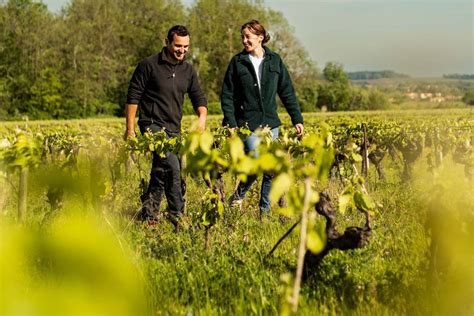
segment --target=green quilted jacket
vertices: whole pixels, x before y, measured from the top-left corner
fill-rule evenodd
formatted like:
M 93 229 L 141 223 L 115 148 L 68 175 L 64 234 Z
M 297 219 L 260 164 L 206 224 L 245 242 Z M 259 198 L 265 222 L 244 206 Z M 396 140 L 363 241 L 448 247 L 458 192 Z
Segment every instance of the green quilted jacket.
M 279 126 L 281 123 L 277 113 L 277 109 L 276 96 L 278 95 L 290 116 L 293 124 L 303 123 L 303 119 L 291 80 L 287 69 L 279 55 L 264 46 L 265 54 L 262 67 L 261 90 L 258 86 L 256 74 L 253 66 L 249 58 L 249 54 L 244 50 L 232 58 L 227 69 L 224 80 L 221 93 L 221 105 L 224 115 L 223 126 L 236 127 L 241 127 L 246 126 L 252 131 L 258 128 L 267 126 L 273 128 Z

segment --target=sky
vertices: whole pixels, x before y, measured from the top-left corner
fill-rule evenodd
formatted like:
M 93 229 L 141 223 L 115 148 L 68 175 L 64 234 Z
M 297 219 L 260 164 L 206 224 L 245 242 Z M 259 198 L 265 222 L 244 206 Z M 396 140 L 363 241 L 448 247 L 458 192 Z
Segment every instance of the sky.
M 445 74 L 461 73 L 474 75 L 474 0 L 265 0 L 264 4 L 268 7 L 282 12 L 293 28 L 296 35 L 321 70 L 327 62 L 332 61 L 342 63 L 346 71 L 379 70 L 390 70 L 416 77 L 439 77 Z M 57 12 L 69 0 L 42 0 L 52 12 Z M 183 0 L 184 4 L 189 5 L 194 0 Z

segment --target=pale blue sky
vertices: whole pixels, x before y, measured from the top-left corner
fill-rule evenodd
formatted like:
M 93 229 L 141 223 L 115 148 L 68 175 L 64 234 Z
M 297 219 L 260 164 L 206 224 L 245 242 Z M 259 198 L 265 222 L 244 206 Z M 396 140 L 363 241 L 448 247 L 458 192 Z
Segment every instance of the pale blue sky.
M 266 6 L 282 12 L 294 28 L 296 35 L 306 48 L 314 61 L 322 68 L 327 61 L 341 62 L 347 71 L 368 70 L 392 70 L 418 77 L 429 76 L 440 76 L 446 73 L 474 73 L 474 30 L 473 26 L 474 0 L 301 0 L 265 0 Z M 57 10 L 69 0 L 43 0 L 53 12 Z M 184 0 L 183 3 L 190 4 L 194 0 Z

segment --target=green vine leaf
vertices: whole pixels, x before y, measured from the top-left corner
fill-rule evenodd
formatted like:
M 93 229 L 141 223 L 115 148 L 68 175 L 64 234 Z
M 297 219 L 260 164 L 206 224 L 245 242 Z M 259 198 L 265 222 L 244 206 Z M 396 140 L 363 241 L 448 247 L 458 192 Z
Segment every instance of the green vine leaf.
M 286 193 L 288 192 L 293 182 L 293 181 L 292 177 L 288 174 L 287 173 L 283 173 L 276 177 L 272 182 L 272 186 L 269 197 L 272 205 L 276 205 L 281 197 Z
M 317 254 L 321 252 L 324 248 L 325 244 L 325 238 L 322 238 L 319 233 L 315 230 L 309 230 L 307 234 L 307 247 L 312 253 Z
M 375 209 L 375 204 L 371 198 L 370 196 L 359 191 L 354 192 L 354 201 L 357 208 L 364 211 L 371 212 Z

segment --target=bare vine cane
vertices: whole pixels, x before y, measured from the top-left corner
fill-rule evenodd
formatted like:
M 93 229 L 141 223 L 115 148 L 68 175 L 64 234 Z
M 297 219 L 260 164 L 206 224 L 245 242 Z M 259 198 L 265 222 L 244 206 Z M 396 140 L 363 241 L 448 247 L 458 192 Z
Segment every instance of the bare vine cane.
M 303 273 L 304 261 L 306 250 L 307 231 L 308 215 L 309 206 L 310 202 L 311 178 L 307 177 L 305 181 L 305 191 L 303 208 L 301 217 L 301 221 L 300 242 L 298 256 L 298 262 L 295 281 L 293 289 L 293 293 L 291 301 L 292 307 L 293 312 L 297 312 L 302 275 Z

